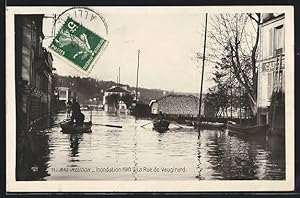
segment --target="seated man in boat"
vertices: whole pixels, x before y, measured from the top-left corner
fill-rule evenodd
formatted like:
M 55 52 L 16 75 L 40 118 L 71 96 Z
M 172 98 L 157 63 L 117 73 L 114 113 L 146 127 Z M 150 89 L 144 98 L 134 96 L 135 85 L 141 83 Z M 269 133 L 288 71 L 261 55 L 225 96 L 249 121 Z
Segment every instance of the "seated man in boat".
M 160 111 L 157 118 L 158 118 L 159 121 L 162 121 L 164 118 L 164 114 L 163 116 L 162 111 Z
M 166 115 L 161 112 L 163 111 L 160 111 L 157 118 L 157 121 L 161 123 L 161 124 L 167 121 L 165 119 L 166 117 Z
M 71 121 L 72 123 L 75 119 L 77 125 L 80 125 L 80 127 L 83 123 L 84 119 L 84 115 L 85 114 L 81 113 L 80 106 L 81 105 L 77 102 L 75 98 L 73 99 L 72 108 L 72 112 Z

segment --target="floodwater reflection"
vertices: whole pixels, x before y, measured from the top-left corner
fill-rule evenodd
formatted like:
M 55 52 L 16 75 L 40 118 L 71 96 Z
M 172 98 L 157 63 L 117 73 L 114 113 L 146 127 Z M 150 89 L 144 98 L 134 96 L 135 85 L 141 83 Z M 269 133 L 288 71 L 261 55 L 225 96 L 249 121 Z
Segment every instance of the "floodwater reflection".
M 93 122 L 92 133 L 78 134 L 64 134 L 58 125 L 46 130 L 37 132 L 31 138 L 31 150 L 36 151 L 34 155 L 26 155 L 28 165 L 25 177 L 28 180 L 144 180 L 281 180 L 285 179 L 285 151 L 284 138 L 272 137 L 242 137 L 222 131 L 212 130 L 203 130 L 199 133 L 191 127 L 185 127 L 181 129 L 171 123 L 169 131 L 162 133 L 152 130 L 151 124 L 142 128 L 140 126 L 150 121 L 125 115 L 118 116 L 101 111 L 93 112 Z M 104 124 L 123 125 L 122 129 L 95 125 Z M 66 114 L 59 114 L 54 123 L 59 123 L 65 118 Z M 37 171 L 33 171 L 31 167 L 37 167 Z M 87 119 L 90 112 L 85 112 Z

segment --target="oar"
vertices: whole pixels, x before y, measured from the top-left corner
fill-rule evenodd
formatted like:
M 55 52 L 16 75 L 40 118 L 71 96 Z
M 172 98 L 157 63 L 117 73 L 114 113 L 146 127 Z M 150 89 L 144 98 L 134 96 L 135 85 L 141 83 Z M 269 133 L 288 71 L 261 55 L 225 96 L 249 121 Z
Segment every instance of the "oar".
M 153 121 L 150 122 L 146 124 L 142 125 L 140 126 L 143 127 L 149 124 L 153 123 Z
M 54 126 L 59 125 L 63 123 L 71 120 L 72 119 L 66 119 L 58 123 L 52 125 Z
M 51 127 L 55 127 L 60 125 L 61 124 L 65 122 L 66 121 L 64 121 L 51 125 Z
M 180 128 L 184 128 L 182 126 L 175 123 L 171 123 L 173 124 L 179 127 Z
M 94 124 L 93 122 L 93 125 L 105 126 L 108 127 L 121 128 L 123 127 L 118 125 L 102 124 Z

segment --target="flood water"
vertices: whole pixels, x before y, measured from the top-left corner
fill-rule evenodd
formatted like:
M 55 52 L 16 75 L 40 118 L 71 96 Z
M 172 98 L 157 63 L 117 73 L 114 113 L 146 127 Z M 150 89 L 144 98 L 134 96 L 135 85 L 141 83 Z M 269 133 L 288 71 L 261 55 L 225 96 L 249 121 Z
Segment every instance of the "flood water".
M 180 129 L 171 123 L 169 131 L 162 133 L 152 130 L 152 123 L 143 127 L 139 127 L 152 121 L 151 120 L 137 119 L 133 116 L 108 114 L 103 111 L 94 111 L 92 119 L 94 124 L 92 128 L 92 133 L 76 134 L 78 135 L 64 134 L 58 124 L 66 118 L 66 114 L 57 114 L 54 127 L 46 130 L 37 132 L 32 143 L 36 151 L 33 155 L 33 169 L 30 180 L 158 180 L 281 180 L 285 179 L 285 151 L 284 138 L 272 137 L 243 137 L 222 131 L 202 130 L 199 135 L 197 130 L 187 126 Z M 124 128 L 105 127 L 98 124 L 106 124 L 119 125 Z M 85 111 L 86 120 L 89 120 L 89 112 Z

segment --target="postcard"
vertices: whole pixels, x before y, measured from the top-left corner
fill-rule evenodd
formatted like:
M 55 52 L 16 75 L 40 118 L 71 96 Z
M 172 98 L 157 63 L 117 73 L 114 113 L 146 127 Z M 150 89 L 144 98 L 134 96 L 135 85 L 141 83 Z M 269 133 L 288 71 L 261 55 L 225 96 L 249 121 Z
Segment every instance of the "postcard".
M 128 6 L 20 7 L 11 6 L 6 9 L 6 101 L 7 192 L 140 192 L 165 192 L 272 191 L 290 191 L 294 189 L 294 13 L 293 6 L 154 6 L 132 7 Z

